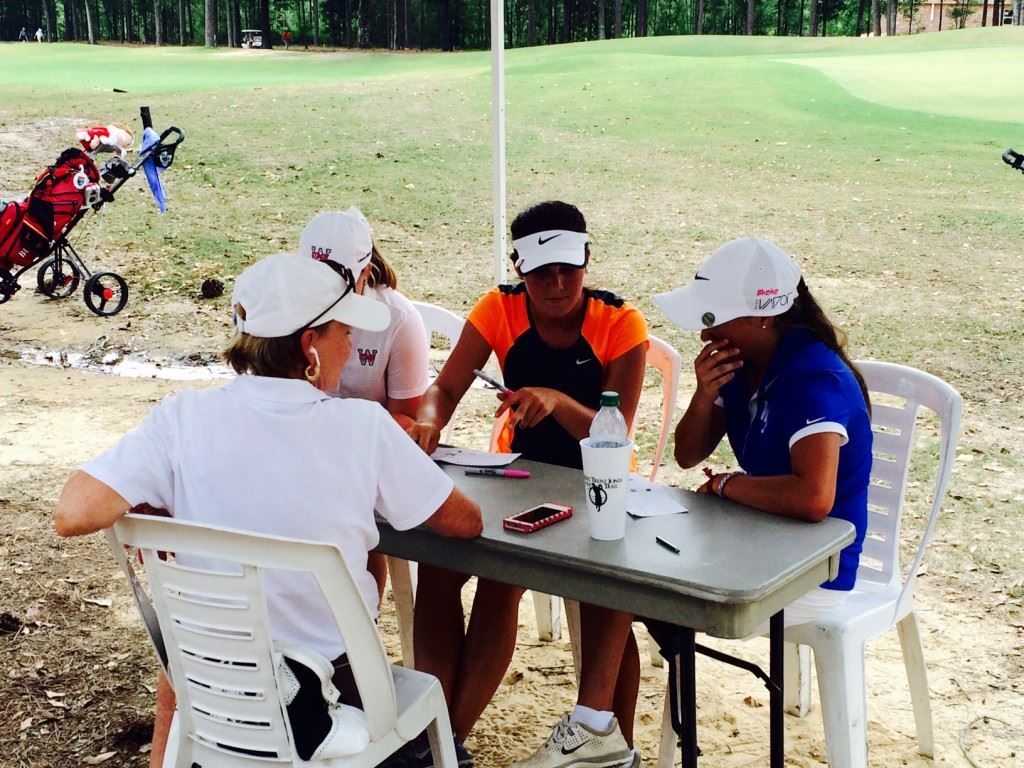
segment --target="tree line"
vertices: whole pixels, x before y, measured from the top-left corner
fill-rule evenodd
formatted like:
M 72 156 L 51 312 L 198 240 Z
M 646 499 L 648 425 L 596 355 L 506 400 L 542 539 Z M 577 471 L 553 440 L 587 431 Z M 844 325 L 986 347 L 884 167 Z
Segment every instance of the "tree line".
M 489 47 L 489 0 L 5 0 L 0 5 L 0 39 L 15 40 L 23 27 L 31 34 L 42 27 L 46 40 L 239 47 L 249 42 L 249 30 L 257 30 L 265 48 L 281 44 L 284 30 L 291 30 L 292 45 L 403 49 L 480 49 Z M 506 46 L 517 47 L 627 37 L 688 34 L 832 36 L 897 33 L 898 16 L 911 18 L 923 0 L 505 0 Z M 980 8 L 970 0 L 947 0 L 952 17 L 960 27 L 973 13 L 981 13 L 981 26 L 1003 24 L 1008 0 L 983 0 Z M 1021 0 L 1011 0 L 1012 23 L 1021 24 Z

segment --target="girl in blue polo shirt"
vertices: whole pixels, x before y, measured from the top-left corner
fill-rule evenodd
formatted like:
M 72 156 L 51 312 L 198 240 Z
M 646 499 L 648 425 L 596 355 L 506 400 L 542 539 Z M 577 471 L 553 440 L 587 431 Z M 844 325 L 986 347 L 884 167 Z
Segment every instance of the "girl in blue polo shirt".
M 694 361 L 697 388 L 675 431 L 675 458 L 686 469 L 705 460 L 726 434 L 742 471 L 709 474 L 700 492 L 711 493 L 772 513 L 813 522 L 831 516 L 849 521 L 856 527 L 856 540 L 842 551 L 838 576 L 786 608 L 786 625 L 803 623 L 838 605 L 853 587 L 866 528 L 868 483 L 872 459 L 868 392 L 862 378 L 844 351 L 844 339 L 809 292 L 796 262 L 776 245 L 756 238 L 742 238 L 723 245 L 698 270 L 689 285 L 652 298 L 672 321 L 686 330 L 699 330 L 705 345 Z

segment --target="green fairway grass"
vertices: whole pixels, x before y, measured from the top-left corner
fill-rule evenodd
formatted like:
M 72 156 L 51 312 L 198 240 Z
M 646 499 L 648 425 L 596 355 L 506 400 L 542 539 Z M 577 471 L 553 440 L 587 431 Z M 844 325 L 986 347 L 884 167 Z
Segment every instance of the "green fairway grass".
M 873 344 L 903 331 L 902 306 L 914 302 L 927 317 L 921 332 L 944 332 L 948 301 L 922 302 L 920 296 L 990 295 L 984 307 L 965 304 L 957 323 L 976 314 L 979 325 L 1017 312 L 1003 273 L 1017 251 L 1022 183 L 998 161 L 1005 145 L 1024 145 L 1020 99 L 1011 97 L 1001 71 L 1019 68 L 1021 31 L 1001 28 L 895 38 L 648 38 L 516 50 L 506 53 L 509 213 L 541 198 L 563 197 L 576 201 L 590 218 L 597 250 L 592 277 L 652 308 L 645 297 L 653 290 L 683 279 L 706 250 L 741 232 L 772 236 L 802 258 L 846 321 L 864 324 Z M 229 277 L 262 253 L 293 247 L 301 226 L 315 210 L 357 203 L 365 209 L 411 290 L 464 308 L 491 280 L 490 199 L 491 190 L 490 59 L 486 52 L 452 54 L 253 51 L 104 46 L 0 45 L 0 66 L 13 75 L 0 86 L 0 124 L 6 142 L 26 140 L 31 150 L 7 152 L 0 167 L 0 197 L 24 193 L 41 166 L 73 139 L 74 126 L 136 119 L 138 105 L 150 105 L 158 126 L 178 123 L 188 135 L 176 166 L 165 176 L 171 211 L 157 217 L 141 183 L 134 182 L 77 237 L 131 277 L 144 293 L 183 293 L 210 272 Z M 945 364 L 973 370 L 950 340 Z

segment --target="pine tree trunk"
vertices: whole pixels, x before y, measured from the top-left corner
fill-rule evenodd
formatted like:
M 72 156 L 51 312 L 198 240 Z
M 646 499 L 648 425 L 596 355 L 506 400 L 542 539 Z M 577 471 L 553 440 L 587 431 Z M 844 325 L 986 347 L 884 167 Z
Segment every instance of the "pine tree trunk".
M 184 47 L 186 43 L 186 21 L 185 0 L 178 0 L 178 21 L 179 43 L 180 46 Z
M 810 37 L 818 37 L 818 4 L 819 0 L 810 0 L 810 4 L 808 26 L 808 33 Z
M 370 8 L 369 0 L 360 0 L 359 6 L 358 31 L 358 44 L 360 48 L 370 48 L 369 14 Z M 442 24 L 449 24 L 448 0 L 444 0 L 442 14 Z M 442 50 L 452 50 L 445 47 L 445 40 L 451 35 L 448 29 L 442 29 Z
M 93 25 L 92 12 L 89 0 L 83 0 L 86 14 L 88 44 L 92 45 L 96 44 Z
M 397 11 L 397 5 L 396 0 L 388 0 L 387 9 L 388 41 L 388 46 L 389 50 L 395 50 L 397 45 L 397 28 L 398 24 Z
M 260 24 L 262 36 L 262 47 L 266 49 L 272 49 L 270 9 L 269 0 L 259 0 Z
M 747 0 L 746 27 L 746 35 L 751 36 L 754 34 L 754 0 Z
M 528 0 L 527 11 L 527 45 L 531 47 L 537 45 L 537 8 L 536 6 L 537 0 Z
M 311 22 L 313 35 L 312 36 L 314 46 L 320 46 L 320 31 L 319 8 L 319 0 L 311 0 Z
M 216 25 L 217 21 L 216 14 L 216 0 L 204 0 L 204 13 L 205 33 L 204 44 L 208 47 L 215 47 L 217 43 L 216 40 Z
M 77 18 L 74 5 L 71 0 L 63 0 L 64 14 L 64 37 L 66 41 L 75 41 L 79 39 L 79 35 L 77 27 Z
M 154 24 L 154 44 L 159 47 L 165 45 L 164 40 L 163 33 L 161 0 L 153 0 Z
M 613 37 L 617 39 L 621 38 L 622 22 L 622 0 L 614 0 L 614 18 Z
M 42 10 L 42 14 L 44 19 L 44 23 L 46 27 L 46 38 L 47 42 L 53 42 L 54 28 L 50 5 L 48 0 L 41 0 Z

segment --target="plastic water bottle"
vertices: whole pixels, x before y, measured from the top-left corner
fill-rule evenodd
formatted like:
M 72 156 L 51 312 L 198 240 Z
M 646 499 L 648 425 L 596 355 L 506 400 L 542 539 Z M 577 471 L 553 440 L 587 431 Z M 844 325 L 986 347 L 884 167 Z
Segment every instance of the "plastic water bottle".
M 628 429 L 623 415 L 619 409 L 619 393 L 612 391 L 606 391 L 601 394 L 600 407 L 592 422 L 589 433 L 592 447 L 601 448 L 618 448 L 628 443 Z

